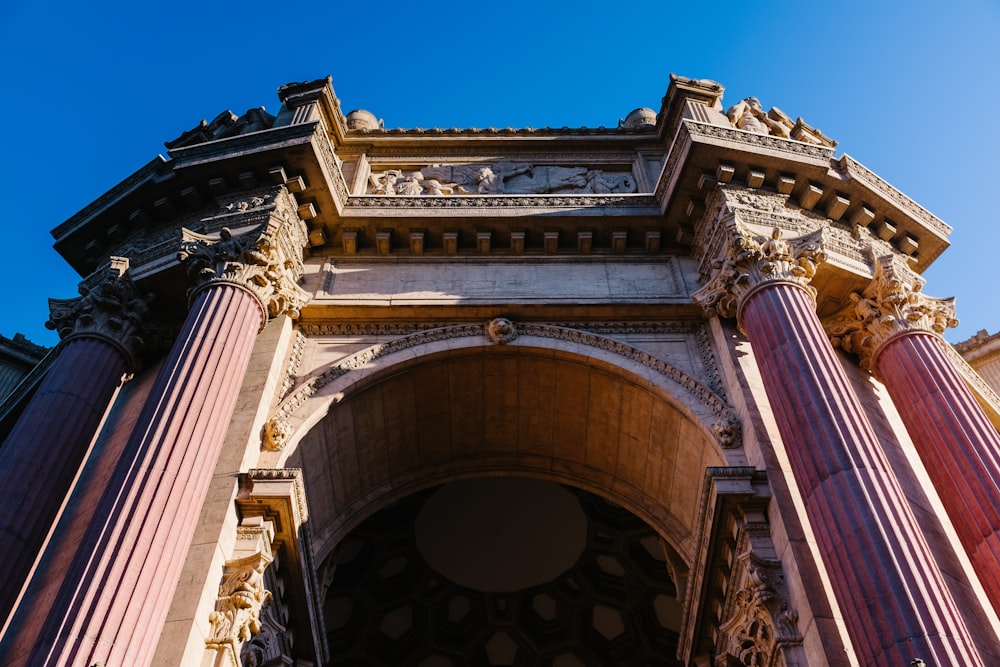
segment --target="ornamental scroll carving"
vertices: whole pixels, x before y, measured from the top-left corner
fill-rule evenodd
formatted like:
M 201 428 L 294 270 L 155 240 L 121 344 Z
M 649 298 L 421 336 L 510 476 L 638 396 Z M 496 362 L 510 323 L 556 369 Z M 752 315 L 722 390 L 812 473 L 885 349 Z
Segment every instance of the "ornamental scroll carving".
M 753 667 L 769 667 L 787 664 L 782 655 L 782 648 L 801 645 L 802 639 L 797 628 L 798 614 L 789 608 L 784 593 L 784 583 L 780 562 L 755 556 L 745 536 L 747 532 L 763 528 L 747 524 L 742 535 L 744 549 L 737 558 L 734 586 L 735 593 L 727 598 L 725 620 L 720 627 L 720 641 L 718 647 L 716 664 L 729 665 L 728 658 L 734 658 L 737 664 Z
M 902 260 L 892 255 L 876 257 L 873 253 L 874 276 L 865 290 L 850 294 L 852 304 L 823 324 L 834 346 L 859 356 L 862 367 L 871 371 L 877 354 L 890 340 L 910 332 L 921 332 L 940 335 L 948 328 L 959 325 L 955 315 L 955 298 L 932 298 L 921 293 L 925 283 L 924 279 L 903 264 Z
M 711 261 L 712 275 L 705 285 L 693 295 L 693 299 L 707 311 L 723 317 L 736 317 L 745 296 L 764 284 L 782 282 L 796 284 L 804 289 L 815 299 L 815 289 L 809 284 L 817 268 L 827 257 L 823 249 L 823 232 L 822 228 L 796 238 L 782 238 L 780 229 L 775 227 L 769 236 L 757 234 L 737 220 L 735 216 L 730 216 L 721 223 L 725 226 L 720 256 Z
M 437 196 L 460 195 L 536 194 L 611 194 L 636 192 L 637 185 L 631 171 L 607 171 L 580 166 L 537 165 L 529 163 L 500 162 L 493 164 L 433 164 L 412 170 L 390 169 L 370 174 L 367 195 L 409 196 L 430 195 Z
M 109 341 L 124 352 L 130 369 L 135 370 L 137 366 L 137 357 L 147 345 L 147 334 L 143 325 L 153 297 L 151 293 L 142 293 L 133 282 L 128 272 L 129 262 L 128 258 L 113 257 L 109 266 L 97 275 L 80 283 L 78 290 L 81 296 L 73 299 L 49 299 L 50 318 L 46 323 L 47 328 L 55 330 L 62 339 L 78 336 L 92 336 L 101 338 Z
M 210 632 L 206 642 L 207 648 L 228 656 L 228 663 L 237 667 L 242 664 L 239 659 L 244 644 L 252 640 L 261 630 L 261 610 L 272 598 L 272 594 L 264 585 L 264 572 L 274 559 L 271 546 L 274 535 L 274 528 L 271 522 L 257 520 L 254 525 L 241 525 L 237 530 L 237 545 L 234 551 L 235 558 L 226 562 L 223 577 L 214 611 L 209 616 Z

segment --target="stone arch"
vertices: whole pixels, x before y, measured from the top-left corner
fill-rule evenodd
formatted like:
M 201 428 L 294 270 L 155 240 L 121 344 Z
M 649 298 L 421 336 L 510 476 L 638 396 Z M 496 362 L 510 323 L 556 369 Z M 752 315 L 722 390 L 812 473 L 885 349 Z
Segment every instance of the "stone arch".
M 302 466 L 311 507 L 311 529 L 317 563 L 331 553 L 338 541 L 365 518 L 408 494 L 453 480 L 479 476 L 511 475 L 546 479 L 583 489 L 612 501 L 649 523 L 688 564 L 693 563 L 700 497 L 706 467 L 742 463 L 742 451 L 731 448 L 738 424 L 723 400 L 687 374 L 628 345 L 593 334 L 555 327 L 519 325 L 515 336 L 496 345 L 483 325 L 465 325 L 412 335 L 368 350 L 318 373 L 286 398 L 275 415 L 286 423 L 284 449 L 265 454 L 274 464 Z

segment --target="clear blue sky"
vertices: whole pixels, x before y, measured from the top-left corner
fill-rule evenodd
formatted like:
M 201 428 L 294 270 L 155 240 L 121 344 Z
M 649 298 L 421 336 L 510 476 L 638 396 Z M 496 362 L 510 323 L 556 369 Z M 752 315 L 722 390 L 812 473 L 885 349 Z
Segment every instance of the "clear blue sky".
M 256 105 L 277 112 L 276 90 L 281 84 L 331 76 L 344 109 L 367 108 L 393 127 L 613 126 L 634 107 L 658 107 L 671 73 L 722 82 L 727 106 L 751 95 L 817 127 L 840 142 L 838 146 L 954 227 L 952 246 L 926 273 L 928 295 L 957 296 L 960 325 L 945 336 L 954 343 L 982 329 L 1000 330 L 995 171 L 1000 154 L 1000 36 L 1000 3 L 996 0 L 735 3 L 607 2 L 378 3 L 374 2 L 88 2 L 0 1 L 0 106 L 5 133 L 0 170 L 5 187 L 2 228 L 7 250 L 0 269 L 7 294 L 0 321 L 0 335 L 22 332 L 38 344 L 55 344 L 57 337 L 44 328 L 48 297 L 72 298 L 79 279 L 51 248 L 50 230 L 164 150 L 163 142 L 228 108 L 239 114 Z

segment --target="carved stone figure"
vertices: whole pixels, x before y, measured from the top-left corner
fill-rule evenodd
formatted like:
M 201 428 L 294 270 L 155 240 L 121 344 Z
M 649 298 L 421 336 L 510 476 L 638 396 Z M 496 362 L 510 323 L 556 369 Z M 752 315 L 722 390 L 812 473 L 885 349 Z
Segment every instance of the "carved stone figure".
M 777 107 L 773 107 L 765 113 L 757 97 L 748 97 L 728 109 L 726 113 L 733 126 L 739 129 L 758 134 L 776 136 L 823 146 L 835 146 L 836 142 L 806 124 L 799 118 L 794 121 L 786 114 Z

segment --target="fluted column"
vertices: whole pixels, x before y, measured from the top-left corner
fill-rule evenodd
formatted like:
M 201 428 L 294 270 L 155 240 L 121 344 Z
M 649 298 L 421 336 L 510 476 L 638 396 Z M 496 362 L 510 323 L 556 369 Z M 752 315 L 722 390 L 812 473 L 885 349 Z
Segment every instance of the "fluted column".
M 147 665 L 152 659 L 234 409 L 257 334 L 270 316 L 289 311 L 294 315 L 306 298 L 296 282 L 301 273 L 301 258 L 288 257 L 289 249 L 300 252 L 306 238 L 302 222 L 276 207 L 261 228 L 236 238 L 225 228 L 217 239 L 185 231 L 180 258 L 202 284 L 193 292 L 193 304 L 181 332 L 156 379 L 137 424 L 50 608 L 29 607 L 16 613 L 14 631 L 0 643 L 0 662 L 12 665 Z
M 876 258 L 873 281 L 864 291 L 851 296 L 856 305 L 832 327 L 840 345 L 859 354 L 863 366 L 870 369 L 885 385 L 907 429 L 992 605 L 1000 613 L 1000 437 L 947 355 L 941 334 L 956 323 L 953 299 L 938 299 L 922 295 L 924 280 L 889 256 Z
M 135 356 L 142 345 L 140 332 L 149 297 L 140 295 L 129 277 L 127 260 L 115 258 L 93 284 L 81 283 L 80 297 L 69 300 L 50 299 L 51 318 L 47 325 L 58 330 L 62 339 L 58 355 L 0 450 L 0 558 L 4 565 L 5 584 L 0 588 L 0 620 L 6 619 L 20 594 L 110 404 L 127 373 L 135 369 Z
M 772 410 L 846 626 L 860 663 L 867 666 L 907 665 L 916 657 L 936 666 L 982 664 L 963 621 L 884 454 L 877 437 L 815 313 L 814 290 L 809 284 L 817 264 L 825 259 L 820 232 L 798 239 L 782 240 L 776 228 L 770 237 L 758 235 L 730 215 L 716 224 L 725 225 L 722 253 L 710 280 L 694 297 L 705 307 L 723 316 L 735 316 L 750 340 Z

